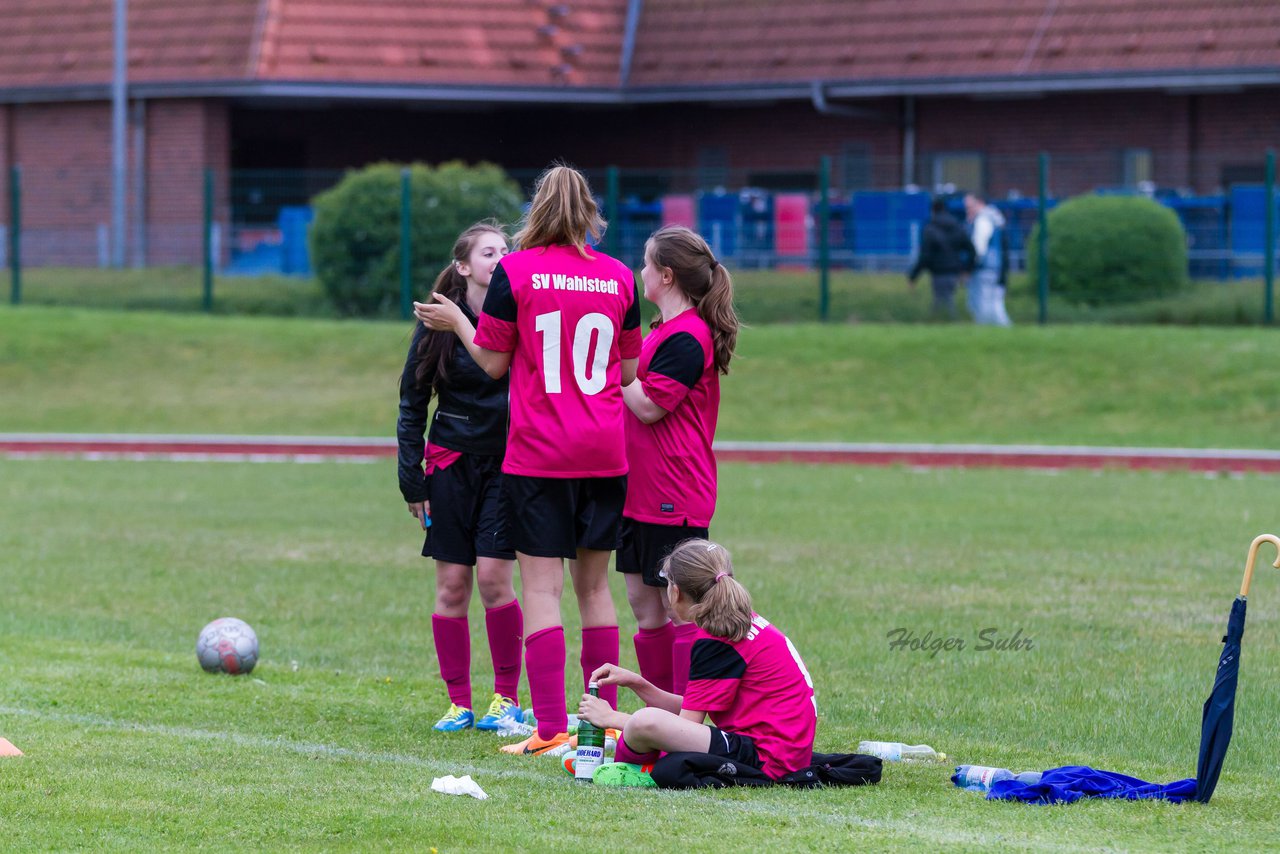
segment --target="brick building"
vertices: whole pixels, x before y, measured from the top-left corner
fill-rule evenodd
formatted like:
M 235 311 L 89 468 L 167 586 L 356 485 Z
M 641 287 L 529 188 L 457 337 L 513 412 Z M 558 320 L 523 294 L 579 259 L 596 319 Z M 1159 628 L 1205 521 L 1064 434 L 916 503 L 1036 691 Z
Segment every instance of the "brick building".
M 477 0 L 463 6 L 432 0 L 133 0 L 129 3 L 129 230 L 132 253 L 151 262 L 188 261 L 200 237 L 202 172 L 214 168 L 218 219 L 228 219 L 233 176 L 247 170 L 336 170 L 376 160 L 492 160 L 514 170 L 534 170 L 559 157 L 586 168 L 620 165 L 632 191 L 655 191 L 721 184 L 789 188 L 811 186 L 818 156 L 832 156 L 839 190 L 949 184 L 984 188 L 991 194 L 1035 191 L 1035 152 L 1053 155 L 1055 191 L 1065 193 L 1142 181 L 1204 193 L 1261 175 L 1263 149 L 1280 141 L 1280 4 L 1258 0 Z M 6 192 L 10 166 L 22 165 L 27 255 L 93 264 L 110 208 L 111 4 L 103 0 L 0 0 L 0 192 Z

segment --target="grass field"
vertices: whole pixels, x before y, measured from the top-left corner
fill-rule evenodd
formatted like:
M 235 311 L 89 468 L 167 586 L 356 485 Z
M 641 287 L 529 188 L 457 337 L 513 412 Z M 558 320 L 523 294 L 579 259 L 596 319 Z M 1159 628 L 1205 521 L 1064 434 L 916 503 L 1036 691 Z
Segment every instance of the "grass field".
M 744 330 L 731 375 L 724 380 L 719 438 L 741 440 L 975 442 L 1274 448 L 1280 409 L 1280 338 L 1271 330 L 1094 326 L 1018 327 L 1006 330 L 968 326 L 830 325 L 757 325 Z M 390 435 L 394 428 L 397 384 L 411 330 L 402 323 L 232 317 L 0 306 L 0 431 L 236 432 L 329 435 Z
M 142 269 L 31 268 L 23 273 L 24 304 L 181 312 L 202 311 L 203 273 L 197 266 Z M 1264 295 L 1261 280 L 1199 281 L 1170 296 L 1129 304 L 1092 307 L 1071 305 L 1052 294 L 1046 309 L 1054 323 L 1084 323 L 1236 326 L 1259 324 L 1264 316 Z M 931 320 L 927 275 L 910 291 L 902 274 L 856 272 L 837 268 L 830 274 L 828 319 L 836 323 L 891 322 L 918 323 Z M 316 279 L 284 276 L 216 276 L 212 311 L 217 314 L 331 317 L 336 313 Z M 818 272 L 813 270 L 734 269 L 735 301 L 741 316 L 750 323 L 813 322 L 820 318 Z M 1007 306 L 1015 324 L 1037 323 L 1039 306 L 1035 284 L 1022 275 L 1014 275 Z M 0 293 L 8 294 L 10 285 L 5 271 L 0 271 Z M 960 321 L 966 324 L 963 289 L 957 299 Z M 426 292 L 426 281 L 418 289 Z
M 1274 846 L 1275 768 L 1280 762 L 1280 574 L 1260 564 L 1244 651 L 1235 738 L 1212 805 L 1090 802 L 1055 809 L 991 803 L 948 784 L 949 765 L 889 765 L 879 787 L 841 790 L 672 793 L 585 789 L 565 777 L 555 761 L 502 757 L 495 737 L 474 733 L 448 737 L 429 732 L 443 702 L 429 635 L 430 575 L 387 465 L 316 466 L 0 460 L 0 732 L 28 754 L 0 761 L 0 833 L 8 850 L 317 849 L 642 851 L 682 847 L 693 851 L 898 849 L 1239 850 Z M 792 637 L 815 677 L 820 707 L 819 748 L 851 750 L 862 737 L 926 742 L 960 760 L 1028 769 L 1080 762 L 1163 782 L 1194 775 L 1200 706 L 1211 685 L 1225 619 L 1250 538 L 1277 525 L 1274 480 L 1177 474 L 876 469 L 726 465 L 715 535 L 729 546 L 759 609 Z M 194 661 L 194 635 L 207 620 L 228 613 L 251 621 L 262 639 L 263 662 L 247 679 L 204 674 Z M 935 655 L 888 648 L 894 628 L 967 640 L 966 649 Z M 431 779 L 470 773 L 492 797 L 483 802 L 431 793 Z M 1030 651 L 978 651 L 978 632 L 1033 639 Z M 486 686 L 487 654 L 477 642 L 473 672 L 478 696 Z M 634 627 L 615 584 L 625 636 Z M 472 637 L 483 636 L 475 603 Z
M 890 765 L 881 786 L 858 790 L 670 793 L 583 790 L 550 762 L 502 757 L 492 736 L 432 734 L 445 697 L 435 672 L 429 617 L 432 577 L 395 486 L 393 466 L 99 462 L 0 459 L 0 732 L 28 754 L 0 762 L 0 836 L 6 849 L 175 849 L 648 850 L 837 849 L 1235 850 L 1273 847 L 1280 716 L 1280 574 L 1260 561 L 1244 648 L 1235 741 L 1211 806 L 1093 802 L 1052 809 L 990 803 L 949 786 L 949 765 Z M 789 633 L 815 677 L 820 705 L 819 749 L 852 749 L 863 737 L 928 743 L 961 760 L 1029 770 L 1079 762 L 1163 782 L 1193 775 L 1200 717 L 1248 542 L 1260 531 L 1280 533 L 1274 478 L 1145 473 L 879 469 L 725 464 L 714 534 L 730 548 L 760 611 Z M 1001 441 L 1270 448 L 1280 419 L 1280 346 L 1273 331 L 1078 326 L 995 330 L 965 326 L 763 325 L 748 329 L 725 389 L 720 438 L 861 441 Z M 0 307 L 0 431 L 121 431 L 390 435 L 406 332 L 404 324 Z M 200 672 L 193 651 L 198 628 L 220 614 L 244 617 L 259 631 L 264 659 L 249 679 Z M 894 629 L 966 641 L 965 649 L 937 654 L 890 649 Z M 432 777 L 470 773 L 492 797 L 484 802 L 430 793 Z M 477 697 L 488 669 L 478 602 L 472 611 Z M 1031 650 L 978 650 L 982 630 L 1034 641 Z M 616 584 L 624 638 L 635 628 Z M 570 661 L 578 655 L 570 613 Z

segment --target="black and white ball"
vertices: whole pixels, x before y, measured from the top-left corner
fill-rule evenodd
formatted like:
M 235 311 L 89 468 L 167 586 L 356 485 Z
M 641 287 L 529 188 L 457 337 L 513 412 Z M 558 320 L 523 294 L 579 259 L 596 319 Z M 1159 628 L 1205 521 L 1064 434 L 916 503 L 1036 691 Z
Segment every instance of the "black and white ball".
M 253 629 L 244 621 L 234 618 L 220 618 L 211 622 L 200 631 L 196 646 L 197 657 L 204 670 L 210 672 L 223 672 L 234 675 L 250 673 L 256 664 L 259 652 L 258 639 Z

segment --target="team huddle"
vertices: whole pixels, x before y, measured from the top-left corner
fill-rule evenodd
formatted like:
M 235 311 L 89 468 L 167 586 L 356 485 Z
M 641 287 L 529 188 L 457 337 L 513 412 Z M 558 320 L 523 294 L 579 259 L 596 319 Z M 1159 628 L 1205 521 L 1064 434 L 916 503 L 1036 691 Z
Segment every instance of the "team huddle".
M 436 562 L 436 595 L 432 624 L 439 665 L 451 702 L 435 730 L 510 730 L 525 719 L 517 694 L 523 658 L 536 732 L 502 750 L 527 755 L 558 754 L 573 742 L 565 703 L 566 643 L 560 608 L 566 559 L 581 619 L 582 720 L 616 732 L 615 767 L 603 766 L 621 785 L 664 753 L 686 752 L 730 758 L 777 779 L 811 762 L 816 715 L 812 685 L 801 659 L 785 636 L 753 611 L 750 596 L 734 577 L 729 552 L 708 539 L 718 486 L 713 444 L 720 401 L 720 375 L 728 373 L 738 331 L 730 276 L 701 237 L 685 227 L 666 226 L 648 238 L 641 277 L 644 297 L 658 309 L 648 334 L 642 336 L 639 290 L 627 265 L 590 247 L 606 227 L 585 178 L 570 167 L 556 166 L 541 176 L 511 253 L 501 227 L 482 222 L 460 235 L 427 303 L 415 303 L 416 324 L 400 385 L 399 473 L 402 496 L 427 533 L 422 553 Z M 494 672 L 493 698 L 482 716 L 473 712 L 468 611 L 474 585 L 480 590 Z M 618 620 L 609 588 L 609 556 L 614 552 L 638 629 L 633 639 L 640 674 L 621 668 Z M 617 711 L 617 688 L 631 688 L 646 706 L 632 715 Z M 518 564 L 522 597 L 515 596 L 513 575 Z M 598 699 L 584 692 L 589 681 L 599 683 Z M 428 426 L 428 406 L 434 393 L 437 406 Z

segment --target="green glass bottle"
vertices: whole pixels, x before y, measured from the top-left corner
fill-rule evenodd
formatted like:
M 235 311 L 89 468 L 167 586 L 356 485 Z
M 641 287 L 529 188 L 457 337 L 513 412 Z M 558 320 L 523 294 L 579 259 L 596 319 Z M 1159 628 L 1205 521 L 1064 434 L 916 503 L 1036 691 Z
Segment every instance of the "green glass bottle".
M 577 746 L 574 770 L 575 781 L 584 782 L 591 782 L 595 770 L 603 764 L 604 754 L 605 730 L 592 724 L 584 719 L 580 719 L 577 732 Z M 599 685 L 592 681 L 587 688 L 592 697 L 599 697 Z

